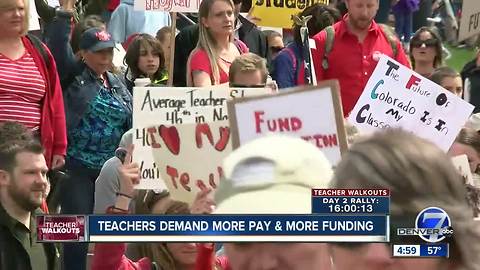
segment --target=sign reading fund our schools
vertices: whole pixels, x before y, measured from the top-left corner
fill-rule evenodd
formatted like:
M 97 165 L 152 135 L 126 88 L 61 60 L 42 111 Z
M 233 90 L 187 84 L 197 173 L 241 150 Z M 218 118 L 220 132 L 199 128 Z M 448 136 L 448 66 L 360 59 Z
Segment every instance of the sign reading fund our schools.
M 121 216 L 114 215 L 104 216 L 97 215 L 88 217 L 88 240 L 92 242 L 236 242 L 388 242 L 389 217 L 384 215 L 361 215 L 357 216 L 351 215 L 346 216 L 316 215 L 307 215 L 161 215 L 137 216 L 133 215 Z
M 233 144 L 235 148 L 257 138 L 273 133 L 283 134 L 301 138 L 317 146 L 325 155 L 332 165 L 337 164 L 341 158 L 341 154 L 347 147 L 343 118 L 339 96 L 338 81 L 323 81 L 316 86 L 298 88 L 293 90 L 273 95 L 240 99 L 229 101 L 228 106 Z
M 269 89 L 258 88 L 246 89 L 230 89 L 226 87 L 192 88 L 187 87 L 183 88 L 167 87 L 135 87 L 133 93 L 133 115 L 134 141 L 135 147 L 133 155 L 134 161 L 140 165 L 141 181 L 137 188 L 140 189 L 164 189 L 165 185 L 162 180 L 160 168 L 154 161 L 152 151 L 153 136 L 161 136 L 167 139 L 168 127 L 160 128 L 161 125 L 169 126 L 179 124 L 188 124 L 224 121 L 228 119 L 227 108 L 227 100 L 238 97 L 267 94 L 272 91 Z M 155 142 L 160 144 L 160 139 Z
M 480 2 L 477 0 L 463 0 L 462 14 L 459 29 L 459 35 L 458 40 L 461 41 L 468 38 L 480 33 Z
M 381 129 L 392 127 L 398 127 L 409 131 L 434 143 L 446 152 L 450 147 L 458 133 L 472 112 L 474 107 L 470 104 L 408 68 L 400 64 L 387 56 L 383 55 L 354 108 L 349 116 L 349 122 L 356 126 L 361 133 L 369 133 Z
M 134 10 L 158 11 L 177 12 L 198 12 L 201 0 L 134 0 Z
M 260 19 L 257 25 L 262 26 L 277 27 L 290 29 L 293 25 L 292 19 L 292 15 L 296 15 L 302 11 L 307 7 L 311 6 L 318 3 L 328 5 L 330 0 L 257 0 L 253 2 L 254 7 L 252 15 Z

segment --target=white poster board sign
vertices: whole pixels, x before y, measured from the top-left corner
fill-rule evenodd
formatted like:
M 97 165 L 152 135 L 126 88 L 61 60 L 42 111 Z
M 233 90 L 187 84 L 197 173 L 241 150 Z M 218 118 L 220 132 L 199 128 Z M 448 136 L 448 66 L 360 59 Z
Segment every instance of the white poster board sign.
M 461 41 L 478 34 L 480 34 L 480 0 L 463 0 L 462 14 L 459 29 L 459 34 L 458 41 Z
M 473 106 L 455 95 L 387 56 L 383 55 L 377 65 L 357 103 L 348 118 L 349 122 L 358 128 L 361 133 L 370 133 L 384 128 L 397 127 L 411 132 L 434 143 L 446 152 L 450 147 L 458 133 L 473 110 Z
M 155 11 L 180 12 L 198 12 L 201 0 L 134 0 L 134 10 Z
M 32 0 L 32 2 L 29 6 L 29 31 L 40 30 L 39 16 L 38 16 L 35 5 Z
M 172 199 L 186 202 L 191 204 L 199 191 L 205 189 L 212 189 L 214 192 L 218 185 L 220 180 L 223 176 L 222 161 L 232 150 L 230 131 L 227 120 L 217 122 L 194 124 L 185 124 L 173 126 L 160 125 L 152 128 L 158 128 L 160 132 L 154 135 L 157 145 L 152 147 L 155 162 L 159 165 L 161 176 L 165 183 L 170 193 Z
M 229 112 L 232 131 L 234 148 L 270 133 L 278 133 L 301 138 L 314 144 L 323 152 L 332 165 L 336 165 L 341 160 L 341 153 L 347 149 L 347 145 L 340 100 L 338 81 L 323 81 L 317 86 L 299 88 L 286 92 L 268 96 L 240 99 L 229 101 Z
M 48 5 L 52 7 L 59 7 L 60 5 L 59 0 L 48 0 Z
M 133 160 L 140 165 L 141 175 L 141 181 L 136 189 L 164 189 L 165 185 L 162 179 L 160 169 L 154 161 L 152 154 L 151 145 L 159 142 L 153 140 L 153 136 L 159 133 L 158 128 L 151 128 L 152 126 L 184 124 L 202 123 L 228 120 L 227 104 L 227 100 L 232 98 L 256 95 L 263 95 L 271 92 L 271 89 L 261 88 L 239 89 L 234 89 L 214 87 L 210 88 L 196 88 L 184 87 L 180 88 L 170 87 L 135 87 L 133 93 L 133 122 L 134 134 L 133 141 L 135 145 Z

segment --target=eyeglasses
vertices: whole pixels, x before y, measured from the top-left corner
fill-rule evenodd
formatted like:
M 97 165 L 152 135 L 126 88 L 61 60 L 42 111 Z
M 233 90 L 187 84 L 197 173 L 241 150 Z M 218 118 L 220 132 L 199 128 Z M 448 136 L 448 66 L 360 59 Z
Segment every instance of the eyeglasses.
M 277 46 L 274 46 L 270 47 L 270 49 L 273 53 L 277 53 L 284 49 L 284 47 Z
M 266 84 L 249 85 L 241 84 L 230 84 L 230 87 L 233 88 L 265 88 L 266 86 Z
M 412 39 L 410 42 L 410 46 L 412 47 L 419 48 L 423 46 L 421 45 L 425 45 L 427 47 L 434 47 L 438 45 L 438 40 L 436 39 L 430 39 L 424 40 L 416 39 Z

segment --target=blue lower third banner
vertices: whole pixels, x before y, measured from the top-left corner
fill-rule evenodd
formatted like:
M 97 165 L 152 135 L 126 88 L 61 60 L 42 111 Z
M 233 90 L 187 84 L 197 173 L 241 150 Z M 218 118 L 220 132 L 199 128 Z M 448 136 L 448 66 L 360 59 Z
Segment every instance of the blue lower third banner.
M 134 215 L 93 215 L 88 217 L 87 241 L 94 242 L 389 242 L 389 217 L 385 215 L 359 216 L 294 215 L 161 215 L 157 216 L 151 215 L 144 216 Z

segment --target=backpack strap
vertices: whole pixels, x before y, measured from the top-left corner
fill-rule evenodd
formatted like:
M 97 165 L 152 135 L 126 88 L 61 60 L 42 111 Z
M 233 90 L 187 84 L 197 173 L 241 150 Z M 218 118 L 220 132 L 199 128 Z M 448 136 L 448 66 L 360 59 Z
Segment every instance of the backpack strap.
M 298 65 L 298 60 L 294 52 L 291 48 L 287 46 L 284 49 L 290 57 L 293 65 L 293 68 L 295 72 L 295 84 L 299 83 L 298 82 L 298 76 L 299 68 L 298 70 L 299 63 Z
M 333 26 L 331 25 L 329 26 L 328 26 L 324 29 L 326 33 L 326 38 L 325 42 L 323 58 L 322 62 L 322 66 L 324 70 L 329 69 L 328 56 L 333 48 L 333 46 L 335 35 L 335 30 Z
M 397 40 L 390 26 L 389 26 L 385 24 L 379 24 L 389 43 L 391 47 L 394 57 L 395 58 L 397 58 L 398 54 Z
M 238 39 L 235 39 L 234 42 L 235 45 L 240 53 L 240 54 L 244 54 L 249 52 L 249 49 L 245 43 Z
M 42 43 L 37 37 L 31 34 L 27 34 L 27 38 L 30 40 L 33 45 L 41 55 L 46 65 L 47 69 L 50 69 L 50 65 L 51 65 L 49 56 Z

